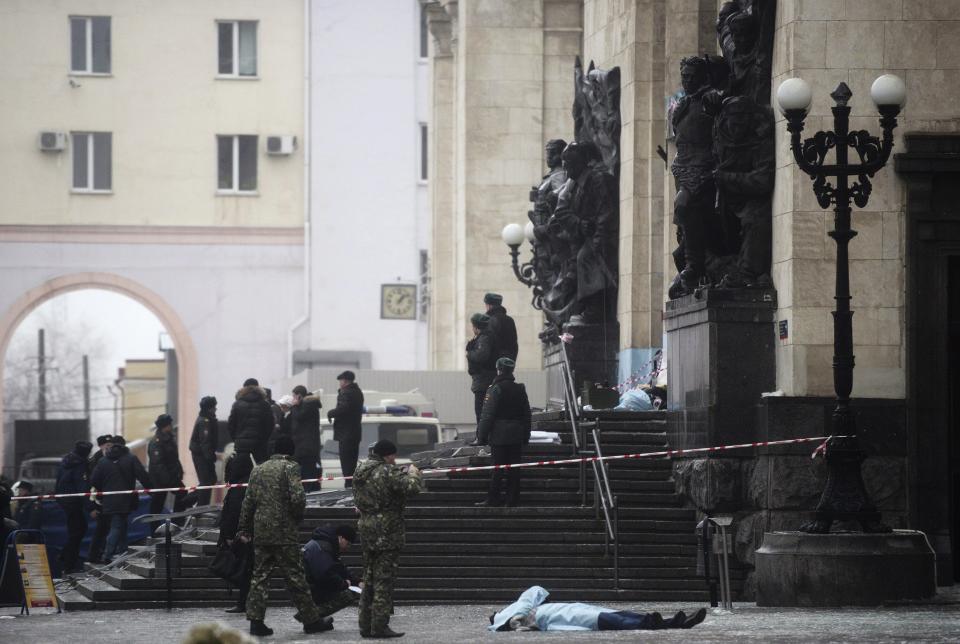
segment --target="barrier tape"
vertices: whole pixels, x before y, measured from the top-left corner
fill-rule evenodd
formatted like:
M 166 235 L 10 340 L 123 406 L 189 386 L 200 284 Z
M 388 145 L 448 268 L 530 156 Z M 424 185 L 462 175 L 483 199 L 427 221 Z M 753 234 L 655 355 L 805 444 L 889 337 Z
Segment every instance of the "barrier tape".
M 827 443 L 831 438 L 847 438 L 847 436 L 820 436 L 815 437 L 756 442 L 711 447 L 657 451 L 605 456 L 597 456 L 524 462 L 520 463 L 479 466 L 466 466 L 423 470 L 424 475 L 431 476 L 435 474 L 458 473 L 473 471 L 490 471 L 498 469 L 513 469 L 609 461 L 662 457 L 671 457 L 702 453 L 709 453 L 740 449 L 778 446 L 822 441 L 821 445 L 815 450 L 814 455 L 824 451 Z M 136 490 L 83 492 L 79 493 L 34 495 L 14 497 L 15 501 L 32 500 L 51 500 L 61 498 L 82 498 L 95 497 L 99 498 L 110 495 L 133 494 L 148 494 L 174 492 L 192 492 L 200 490 L 227 489 L 247 487 L 248 483 L 226 483 L 222 484 L 158 488 L 147 488 Z M 310 479 L 303 479 L 301 483 L 311 483 L 340 480 L 351 480 L 353 476 L 328 476 Z

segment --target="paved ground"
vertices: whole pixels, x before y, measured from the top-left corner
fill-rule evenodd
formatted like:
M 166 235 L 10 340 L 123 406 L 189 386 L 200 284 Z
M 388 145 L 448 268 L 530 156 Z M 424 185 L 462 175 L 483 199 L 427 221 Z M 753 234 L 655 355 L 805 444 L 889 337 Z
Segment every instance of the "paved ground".
M 738 605 L 732 614 L 709 614 L 705 622 L 692 631 L 548 633 L 488 633 L 483 629 L 494 606 L 398 606 L 391 626 L 408 634 L 398 641 L 423 643 L 495 641 L 502 642 L 630 641 L 765 642 L 841 642 L 845 641 L 890 642 L 960 642 L 960 592 L 954 591 L 940 596 L 939 603 L 866 609 L 831 609 L 827 610 L 758 608 L 749 604 Z M 0 641 L 5 644 L 102 642 L 153 643 L 180 642 L 193 625 L 216 620 L 245 632 L 248 624 L 243 617 L 197 609 L 178 609 L 169 614 L 160 610 L 98 611 L 16 617 L 17 609 L 0 608 Z M 293 619 L 293 609 L 270 609 L 266 621 L 277 633 L 268 642 L 370 642 L 359 637 L 355 609 L 346 609 L 335 616 L 335 631 L 308 637 Z M 634 608 L 671 613 L 682 606 L 675 604 L 657 604 Z M 613 604 L 616 608 L 632 608 L 627 605 Z

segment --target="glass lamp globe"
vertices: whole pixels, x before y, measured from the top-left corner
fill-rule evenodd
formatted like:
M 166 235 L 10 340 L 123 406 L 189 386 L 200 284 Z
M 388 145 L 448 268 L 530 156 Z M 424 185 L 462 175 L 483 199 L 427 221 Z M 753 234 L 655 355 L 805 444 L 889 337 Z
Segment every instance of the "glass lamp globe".
M 802 79 L 798 78 L 790 78 L 781 83 L 776 92 L 777 101 L 782 111 L 802 110 L 805 111 L 809 108 L 812 100 L 812 91 L 810 85 Z
M 527 240 L 531 243 L 535 241 L 534 225 L 533 222 L 528 221 L 524 228 L 524 234 Z
M 501 236 L 504 242 L 509 246 L 518 246 L 524 241 L 524 230 L 519 224 L 513 223 L 508 224 L 502 229 Z
M 906 89 L 904 81 L 898 76 L 891 74 L 885 74 L 878 77 L 874 82 L 871 87 L 870 93 L 873 101 L 877 107 L 886 106 L 895 106 L 902 107 L 906 101 Z

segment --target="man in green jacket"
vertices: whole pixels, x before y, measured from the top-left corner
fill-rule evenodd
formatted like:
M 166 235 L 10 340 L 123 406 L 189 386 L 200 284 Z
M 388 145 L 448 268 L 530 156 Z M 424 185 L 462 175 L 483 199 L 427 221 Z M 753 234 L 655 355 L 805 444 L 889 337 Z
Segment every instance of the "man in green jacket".
M 397 447 L 390 440 L 381 440 L 374 445 L 371 457 L 360 465 L 354 473 L 353 486 L 355 504 L 360 513 L 358 524 L 363 550 L 363 586 L 359 609 L 359 626 L 362 637 L 381 638 L 399 637 L 404 634 L 390 630 L 388 625 L 392 606 L 393 585 L 398 572 L 400 551 L 405 543 L 403 512 L 408 498 L 422 491 L 423 487 L 420 471 L 412 464 L 406 469 L 396 464 Z
M 306 499 L 299 472 L 299 466 L 293 458 L 294 444 L 289 436 L 281 436 L 276 441 L 274 455 L 253 469 L 242 505 L 238 536 L 243 541 L 254 540 L 254 568 L 246 604 L 246 614 L 250 624 L 250 633 L 259 636 L 270 636 L 274 632 L 264 624 L 269 588 L 269 580 L 275 568 L 279 570 L 298 610 L 295 618 L 304 624 L 304 631 L 309 634 L 333 629 L 332 619 L 322 617 L 311 596 L 304 572 L 297 528 L 303 517 Z

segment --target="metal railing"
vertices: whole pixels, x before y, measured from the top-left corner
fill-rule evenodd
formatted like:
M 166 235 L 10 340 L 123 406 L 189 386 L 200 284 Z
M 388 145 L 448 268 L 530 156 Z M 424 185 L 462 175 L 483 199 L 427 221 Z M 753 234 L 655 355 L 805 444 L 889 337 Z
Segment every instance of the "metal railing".
M 564 401 L 570 423 L 575 454 L 595 456 L 602 460 L 591 461 L 594 477 L 593 496 L 595 515 L 599 520 L 602 509 L 605 524 L 604 537 L 604 554 L 609 557 L 611 546 L 613 550 L 614 589 L 619 591 L 619 516 L 617 499 L 613 494 L 608 475 L 608 465 L 603 459 L 598 430 L 598 421 L 591 429 L 592 449 L 586 449 L 588 444 L 586 426 L 582 421 L 581 411 L 577 401 L 576 390 L 565 344 L 561 341 L 562 372 L 564 383 Z M 581 506 L 586 506 L 586 463 L 582 460 L 579 464 L 579 489 L 581 496 Z

